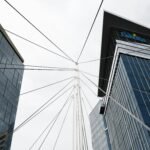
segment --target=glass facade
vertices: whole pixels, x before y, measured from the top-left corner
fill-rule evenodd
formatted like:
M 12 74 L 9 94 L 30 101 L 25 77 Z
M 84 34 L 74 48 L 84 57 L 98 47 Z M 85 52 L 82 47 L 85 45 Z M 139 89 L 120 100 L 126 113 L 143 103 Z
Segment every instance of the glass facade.
M 12 137 L 12 132 L 14 127 L 16 114 L 18 102 L 20 91 L 23 74 L 23 70 L 11 69 L 7 69 L 5 68 L 10 68 L 9 64 L 17 64 L 22 65 L 22 61 L 21 60 L 2 33 L 0 31 L 0 150 L 9 150 L 10 148 Z
M 116 68 L 115 74 L 111 88 L 110 96 L 112 97 L 142 121 L 147 125 L 150 126 L 150 60 L 138 57 L 120 53 Z M 112 150 L 150 150 L 150 133 L 138 122 L 133 118 L 113 101 L 110 97 L 109 99 L 106 112 L 105 117 L 107 124 L 109 135 Z
M 107 128 L 105 124 L 104 125 L 104 120 L 103 116 L 99 114 L 99 110 L 101 103 L 101 101 L 98 102 L 98 103 L 90 114 L 90 122 L 91 128 L 92 138 L 92 142 L 93 150 L 110 150 L 109 147 L 110 146 L 107 139 L 107 135 L 108 135 L 107 131 L 106 127 Z

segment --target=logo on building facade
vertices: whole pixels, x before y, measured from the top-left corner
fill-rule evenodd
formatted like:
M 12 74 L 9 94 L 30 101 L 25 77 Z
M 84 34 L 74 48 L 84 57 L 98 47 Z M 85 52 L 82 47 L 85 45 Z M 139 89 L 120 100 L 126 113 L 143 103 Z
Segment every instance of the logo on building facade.
M 123 31 L 120 33 L 121 37 L 122 37 L 134 40 L 141 42 L 146 43 L 146 39 L 139 36 L 137 36 L 137 34 L 124 31 Z

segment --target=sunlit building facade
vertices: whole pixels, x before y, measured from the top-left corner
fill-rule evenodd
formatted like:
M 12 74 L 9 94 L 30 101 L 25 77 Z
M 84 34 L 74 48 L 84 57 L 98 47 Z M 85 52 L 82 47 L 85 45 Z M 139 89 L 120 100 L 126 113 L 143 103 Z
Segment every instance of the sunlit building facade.
M 105 106 L 104 116 L 106 120 L 110 142 L 112 150 L 150 150 L 150 132 L 148 128 L 150 127 L 150 30 L 137 24 L 131 22 L 106 12 L 104 12 L 103 32 L 102 41 L 102 47 L 101 60 L 100 67 L 99 84 L 99 88 L 98 95 L 103 98 Z
M 99 114 L 99 109 L 101 105 L 101 101 L 99 101 L 97 105 L 96 105 L 92 111 L 89 116 L 91 129 L 92 141 L 93 150 L 110 150 L 109 146 L 110 148 L 109 140 L 107 138 L 108 133 L 106 132 L 108 132 L 107 127 L 105 123 L 104 117 L 103 116 Z
M 13 132 L 15 122 L 16 114 L 18 103 L 23 74 L 23 59 L 20 55 L 16 48 L 2 27 L 1 25 L 0 27 L 0 150 L 8 150 L 10 149 Z M 11 69 L 9 68 L 14 68 L 16 64 L 17 64 L 22 66 L 18 67 L 22 69 Z M 15 64 L 15 65 L 12 66 L 12 64 Z

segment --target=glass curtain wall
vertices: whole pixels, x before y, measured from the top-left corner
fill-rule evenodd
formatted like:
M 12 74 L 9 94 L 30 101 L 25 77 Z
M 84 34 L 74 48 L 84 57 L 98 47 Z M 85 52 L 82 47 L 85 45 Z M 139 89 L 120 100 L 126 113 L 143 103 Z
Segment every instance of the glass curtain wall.
M 17 108 L 20 91 L 23 73 L 23 70 L 11 69 L 7 69 L 5 68 L 10 68 L 10 65 L 8 64 L 22 64 L 21 60 L 19 58 L 2 33 L 0 33 L 0 149 L 6 149 L 6 150 L 10 149 L 11 142 L 12 136 L 16 115 Z
M 110 146 L 108 142 L 109 142 L 107 138 L 107 130 L 104 130 L 107 128 L 105 124 L 103 116 L 99 114 L 99 110 L 101 105 L 101 101 L 99 101 L 97 105 L 95 107 L 90 114 L 89 118 L 90 118 L 91 131 L 92 135 L 92 140 L 93 150 L 110 150 L 109 146 L 110 148 Z
M 116 70 L 114 77 L 113 82 L 111 89 L 110 96 L 112 97 L 118 102 L 131 112 L 133 114 L 141 120 L 147 125 L 150 126 L 150 60 L 134 56 L 127 55 L 123 54 L 120 54 L 117 65 Z M 134 119 L 126 112 L 120 107 L 110 98 L 109 99 L 107 110 L 105 116 L 108 128 L 109 135 L 112 148 L 112 150 L 149 150 L 150 148 L 150 133 L 138 122 Z

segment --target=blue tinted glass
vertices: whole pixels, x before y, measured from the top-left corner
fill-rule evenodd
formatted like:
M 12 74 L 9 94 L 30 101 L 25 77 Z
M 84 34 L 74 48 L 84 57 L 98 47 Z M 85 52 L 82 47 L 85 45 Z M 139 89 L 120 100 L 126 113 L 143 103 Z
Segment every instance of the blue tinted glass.
M 149 88 L 150 82 L 150 61 L 147 59 L 145 59 L 133 56 L 122 54 L 120 54 L 112 86 L 110 96 L 112 97 L 118 102 L 122 105 L 141 120 L 145 120 L 144 121 L 146 125 L 150 126 L 150 86 Z M 113 101 L 109 97 L 109 102 L 107 108 L 106 115 L 106 119 L 108 127 L 108 129 L 110 137 L 110 142 L 113 150 L 128 150 L 132 149 L 139 150 L 143 149 L 146 150 L 150 149 L 150 139 L 149 132 L 135 120 L 126 112 L 119 106 Z

